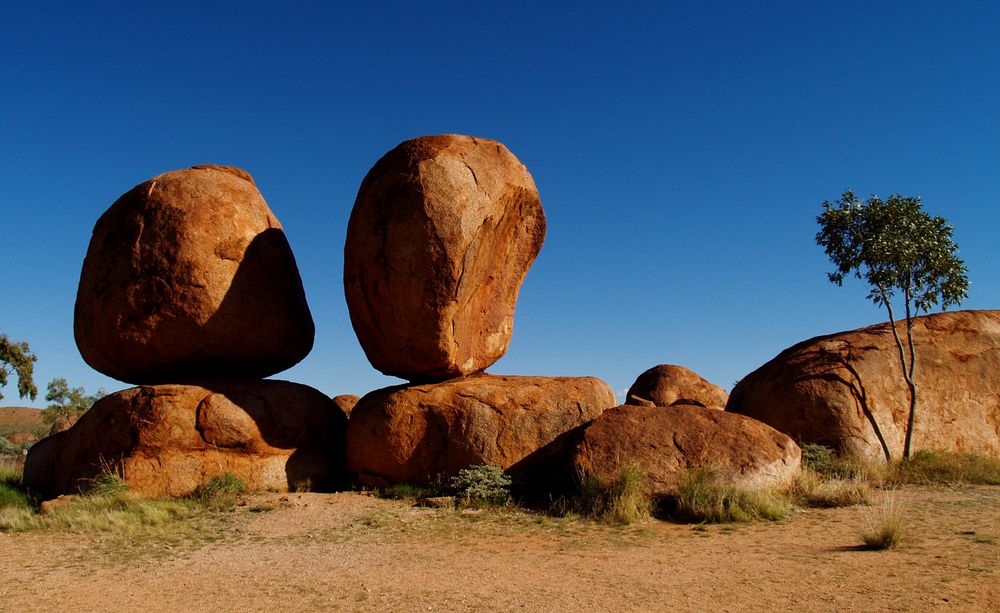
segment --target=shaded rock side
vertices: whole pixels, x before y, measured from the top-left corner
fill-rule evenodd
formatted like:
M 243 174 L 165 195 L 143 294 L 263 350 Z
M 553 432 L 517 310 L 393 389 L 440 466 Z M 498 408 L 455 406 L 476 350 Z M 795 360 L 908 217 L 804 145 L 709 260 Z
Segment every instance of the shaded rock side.
M 677 406 L 672 408 L 623 405 L 607 411 L 580 431 L 571 459 L 573 471 L 578 478 L 588 475 L 607 481 L 614 480 L 625 466 L 635 465 L 645 473 L 650 494 L 656 496 L 675 495 L 689 468 L 713 465 L 732 473 L 735 482 L 753 486 L 785 488 L 791 485 L 800 467 L 801 451 L 791 438 L 762 423 L 744 416 L 703 407 Z
M 363 483 L 376 486 L 397 483 L 426 483 L 455 475 L 461 469 L 478 464 L 494 464 L 506 469 L 574 427 L 593 419 L 615 404 L 613 392 L 604 381 L 590 377 L 537 377 L 476 375 L 435 384 L 390 387 L 369 393 L 357 403 L 348 425 L 347 442 L 348 469 Z
M 345 249 L 344 286 L 352 323 L 370 363 L 383 373 L 418 382 L 438 381 L 482 371 L 505 354 L 512 334 L 515 305 L 521 284 L 543 243 L 546 225 L 536 186 L 526 168 L 500 142 L 460 135 L 426 136 L 404 142 L 380 159 L 363 180 L 350 218 Z
M 909 398 L 891 329 L 886 323 L 857 330 L 813 338 L 791 347 L 741 380 L 731 393 L 727 410 L 751 416 L 788 434 L 800 442 L 828 445 L 851 457 L 867 459 L 899 459 L 902 455 L 909 410 Z M 915 376 L 919 396 L 911 451 L 930 449 L 973 452 L 1000 457 L 1000 310 L 947 312 L 915 318 L 913 332 L 917 358 Z M 899 324 L 899 332 L 905 339 L 905 324 Z
M 239 169 L 216 166 L 198 166 L 190 169 L 168 172 L 139 185 L 119 198 L 97 221 L 81 273 L 75 309 L 74 332 L 83 360 L 100 372 L 123 381 L 142 384 L 169 383 L 207 378 L 261 378 L 287 369 L 310 353 L 315 330 L 294 258 L 281 226 L 247 173 Z
M 687 405 L 723 409 L 728 402 L 728 395 L 724 389 L 709 382 L 696 373 L 682 366 L 667 364 L 662 364 L 647 370 L 640 375 L 629 389 L 626 398 L 626 404 L 641 406 L 645 404 L 643 400 L 650 401 L 654 406 L 667 407 L 674 405 Z
M 25 485 L 45 498 L 76 493 L 93 478 L 109 469 L 121 473 L 130 489 L 152 497 L 185 495 L 220 473 L 231 472 L 245 481 L 250 488 L 282 491 L 301 488 L 327 490 L 345 484 L 343 449 L 346 416 L 328 397 L 311 387 L 283 381 L 227 381 L 202 382 L 198 385 L 160 385 L 131 388 L 101 398 L 72 428 L 41 440 L 29 451 L 24 470 Z

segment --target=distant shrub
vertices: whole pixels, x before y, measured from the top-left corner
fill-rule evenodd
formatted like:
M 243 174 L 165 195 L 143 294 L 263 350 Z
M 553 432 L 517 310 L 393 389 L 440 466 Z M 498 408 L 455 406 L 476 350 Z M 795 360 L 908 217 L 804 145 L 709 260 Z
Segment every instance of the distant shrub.
M 677 520 L 713 523 L 744 522 L 762 519 L 774 521 L 786 518 L 793 511 L 793 505 L 787 496 L 770 488 L 757 488 L 735 483 L 731 475 L 717 466 L 702 466 L 689 470 L 674 501 L 673 517 Z
M 473 506 L 501 506 L 509 502 L 511 481 L 510 477 L 504 473 L 501 467 L 495 465 L 481 464 L 462 469 L 451 481 L 451 487 L 455 490 L 456 494 L 463 503 Z

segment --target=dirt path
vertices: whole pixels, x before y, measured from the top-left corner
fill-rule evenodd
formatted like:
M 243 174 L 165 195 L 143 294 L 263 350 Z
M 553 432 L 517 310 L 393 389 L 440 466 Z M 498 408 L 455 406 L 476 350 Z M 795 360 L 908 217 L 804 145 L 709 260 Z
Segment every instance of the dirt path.
M 464 513 L 420 508 L 358 494 L 292 494 L 255 497 L 228 519 L 221 534 L 186 541 L 140 536 L 126 542 L 119 537 L 72 534 L 0 534 L 0 610 L 147 611 L 378 610 L 398 611 L 563 610 L 691 610 L 922 611 L 927 610 L 1000 611 L 1000 487 L 968 487 L 956 490 L 911 488 L 895 493 L 908 519 L 907 541 L 890 553 L 857 550 L 866 507 L 805 511 L 787 522 L 729 526 L 695 526 L 653 522 L 622 529 L 518 513 Z

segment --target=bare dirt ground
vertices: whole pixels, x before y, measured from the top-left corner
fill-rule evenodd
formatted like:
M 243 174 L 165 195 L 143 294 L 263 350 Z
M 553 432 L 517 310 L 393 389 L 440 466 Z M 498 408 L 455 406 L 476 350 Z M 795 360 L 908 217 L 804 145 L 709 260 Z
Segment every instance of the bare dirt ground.
M 958 489 L 909 487 L 895 493 L 907 519 L 906 540 L 897 551 L 858 550 L 867 507 L 803 511 L 785 522 L 714 526 L 687 525 L 653 521 L 624 528 L 516 512 L 463 512 L 422 508 L 360 494 L 270 494 L 251 497 L 235 511 L 204 520 L 184 534 L 141 533 L 130 537 L 45 532 L 0 534 L 0 609 L 7 611 L 233 611 L 300 610 L 459 611 L 502 610 L 727 611 L 750 610 L 849 611 L 1000 611 L 1000 488 L 967 486 Z

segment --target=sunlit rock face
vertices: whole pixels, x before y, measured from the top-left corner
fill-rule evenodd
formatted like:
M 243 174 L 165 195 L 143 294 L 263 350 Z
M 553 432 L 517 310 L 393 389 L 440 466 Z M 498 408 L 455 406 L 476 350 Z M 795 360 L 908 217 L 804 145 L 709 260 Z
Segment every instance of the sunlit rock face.
M 425 383 L 480 372 L 504 355 L 512 334 L 515 305 L 521 285 L 542 244 L 547 226 L 535 184 L 527 169 L 498 141 L 457 135 L 426 136 L 404 142 L 381 158 L 366 176 L 360 188 L 349 223 L 345 249 L 344 286 L 351 319 L 360 342 L 371 364 L 383 373 Z

